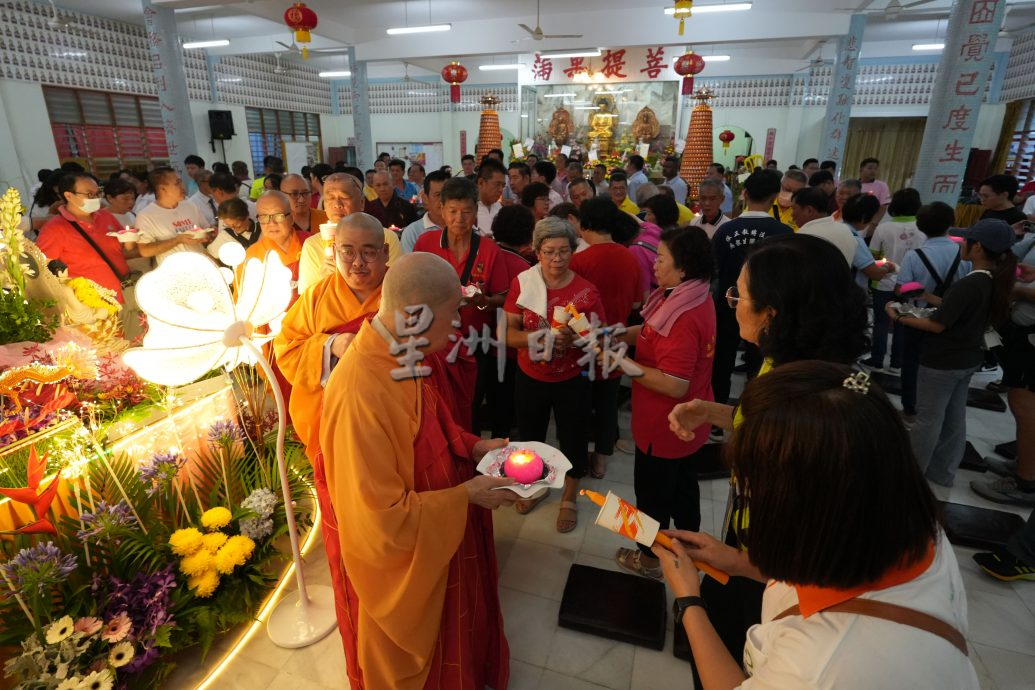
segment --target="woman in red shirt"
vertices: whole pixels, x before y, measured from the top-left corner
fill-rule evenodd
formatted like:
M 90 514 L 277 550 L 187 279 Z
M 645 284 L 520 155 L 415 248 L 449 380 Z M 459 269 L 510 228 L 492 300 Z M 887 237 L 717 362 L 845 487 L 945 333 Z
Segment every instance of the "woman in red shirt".
M 673 519 L 677 528 L 697 532 L 700 527 L 700 492 L 693 456 L 709 438 L 707 425 L 701 425 L 692 441 L 681 440 L 662 422 L 675 404 L 695 399 L 712 400 L 711 376 L 716 334 L 715 307 L 710 295 L 710 281 L 715 268 L 710 240 L 701 228 L 695 226 L 664 231 L 661 236 L 654 271 L 659 288 L 652 293 L 642 310 L 644 325 L 630 328 L 621 340 L 636 347 L 636 364 L 645 372 L 632 380 L 632 431 L 635 444 L 634 485 L 637 507 L 660 522 L 665 529 Z M 640 549 L 619 548 L 616 554 L 618 565 L 639 575 L 661 579 L 660 562 L 647 546 Z
M 571 532 L 577 525 L 576 500 L 580 479 L 586 475 L 588 463 L 587 438 L 589 415 L 590 383 L 579 362 L 587 353 L 575 344 L 576 334 L 564 324 L 550 329 L 554 308 L 572 306 L 589 319 L 593 314 L 602 323 L 606 323 L 606 316 L 596 287 L 573 272 L 569 266 L 576 244 L 575 232 L 568 221 L 548 216 L 536 223 L 532 243 L 540 262 L 513 280 L 504 307 L 507 318 L 506 342 L 518 350 L 515 404 L 519 438 L 524 441 L 545 441 L 552 410 L 556 426 L 560 449 L 573 465 L 566 477 L 556 527 L 559 532 Z M 527 513 L 546 497 L 549 491 L 543 490 L 542 494 L 517 504 L 518 513 Z

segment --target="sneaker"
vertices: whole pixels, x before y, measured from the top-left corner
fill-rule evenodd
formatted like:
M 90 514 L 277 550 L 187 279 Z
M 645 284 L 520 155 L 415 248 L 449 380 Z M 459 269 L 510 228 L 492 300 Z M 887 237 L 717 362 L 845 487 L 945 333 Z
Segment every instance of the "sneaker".
M 975 553 L 973 559 L 981 569 L 989 575 L 1001 581 L 1031 580 L 1035 582 L 1035 567 L 1027 566 L 1004 549 L 996 552 Z
M 998 371 L 999 367 L 998 364 L 987 363 L 983 363 L 979 369 L 977 373 L 990 373 Z
M 709 440 L 714 443 L 723 443 L 725 440 L 725 433 L 722 428 L 713 426 L 709 435 Z
M 905 410 L 901 411 L 901 416 L 904 424 L 907 428 L 911 430 L 913 425 L 915 425 L 918 416 L 914 413 L 907 413 Z
M 639 549 L 619 548 L 616 552 L 615 559 L 619 566 L 628 571 L 640 576 L 660 581 L 663 581 L 663 574 L 660 564 L 656 566 L 649 566 L 644 564 L 643 554 Z
M 901 372 L 900 367 L 893 366 L 889 366 L 885 368 L 886 373 L 895 376 L 900 376 Z
M 1006 476 L 988 480 L 973 480 L 970 484 L 973 491 L 980 496 L 993 502 L 1026 507 L 1035 507 L 1035 491 L 1025 492 L 1019 489 L 1016 478 L 1012 476 Z
M 860 361 L 859 364 L 872 370 L 881 371 L 883 370 L 883 360 L 879 360 L 873 357 L 868 358 Z
M 1003 477 L 1015 477 L 1017 466 L 1016 460 L 1005 460 L 990 456 L 984 458 L 988 471 Z

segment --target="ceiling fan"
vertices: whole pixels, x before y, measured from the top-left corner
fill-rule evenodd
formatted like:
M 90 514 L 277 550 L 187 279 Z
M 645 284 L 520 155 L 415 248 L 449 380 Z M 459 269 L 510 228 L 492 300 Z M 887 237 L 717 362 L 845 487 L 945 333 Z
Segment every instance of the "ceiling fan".
M 51 16 L 47 21 L 47 26 L 51 29 L 57 31 L 73 33 L 78 33 L 87 36 L 90 32 L 85 28 L 73 21 L 70 17 L 60 14 L 53 0 L 49 0 L 50 7 L 52 11 Z
M 890 0 L 884 8 L 865 9 L 861 10 L 855 8 L 841 7 L 834 10 L 838 12 L 873 14 L 881 14 L 886 20 L 893 20 L 903 13 L 919 12 L 924 10 L 915 9 L 936 1 L 934 0 L 917 0 L 904 4 L 899 0 Z M 929 12 L 941 12 L 948 13 L 949 9 L 930 8 Z
M 286 66 L 281 63 L 281 52 L 274 52 L 273 55 L 276 61 L 276 64 L 273 71 L 275 74 L 282 75 L 287 74 L 293 70 L 290 66 Z
M 536 25 L 534 29 L 521 22 L 517 25 L 531 36 L 521 40 L 531 40 L 540 41 L 544 39 L 569 38 L 581 38 L 583 34 L 545 34 L 540 25 L 540 0 L 537 0 L 537 12 Z
M 273 41 L 277 44 L 283 47 L 286 51 L 302 55 L 304 60 L 307 54 L 318 53 L 336 53 L 348 51 L 347 47 L 331 48 L 323 48 L 311 49 L 304 47 L 300 47 L 292 37 L 291 45 L 278 40 Z

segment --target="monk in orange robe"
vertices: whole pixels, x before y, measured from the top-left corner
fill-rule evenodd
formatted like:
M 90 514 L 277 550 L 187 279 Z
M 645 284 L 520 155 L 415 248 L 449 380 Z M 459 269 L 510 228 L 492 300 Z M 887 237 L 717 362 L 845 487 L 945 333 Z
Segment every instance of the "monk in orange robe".
M 356 690 L 506 690 L 509 676 L 509 656 L 499 607 L 498 578 L 489 509 L 514 504 L 517 494 L 496 488 L 511 484 L 512 480 L 476 475 L 474 466 L 487 451 L 504 446 L 505 439 L 485 441 L 457 427 L 436 388 L 401 364 L 390 348 L 408 342 L 407 318 L 420 323 L 414 336 L 428 341 L 419 350 L 427 354 L 447 349 L 461 299 L 459 280 L 448 262 L 429 254 L 406 255 L 386 274 L 378 314 L 370 323 L 364 323 L 327 383 L 320 438 L 332 503 L 344 529 L 338 534 L 346 580 L 348 622 L 342 626 L 351 685 Z M 429 324 L 407 315 L 406 306 L 426 305 L 432 316 Z
M 275 252 L 283 265 L 291 270 L 293 287 L 292 304 L 298 295 L 297 286 L 303 243 L 311 236 L 311 232 L 295 230 L 293 221 L 290 198 L 281 192 L 273 190 L 263 193 L 256 204 L 256 213 L 261 230 L 261 237 L 246 250 L 246 259 L 256 258 L 261 261 L 271 251 Z
M 382 282 L 386 273 L 388 254 L 381 225 L 376 219 L 361 212 L 346 217 L 339 223 L 334 246 L 336 271 L 304 293 L 285 315 L 281 331 L 272 342 L 282 370 L 293 386 L 290 411 L 296 433 L 307 449 L 310 458 L 314 457 L 324 387 L 336 363 L 344 354 L 358 327 L 350 333 L 342 332 L 342 327 L 359 318 L 376 312 L 380 303 Z

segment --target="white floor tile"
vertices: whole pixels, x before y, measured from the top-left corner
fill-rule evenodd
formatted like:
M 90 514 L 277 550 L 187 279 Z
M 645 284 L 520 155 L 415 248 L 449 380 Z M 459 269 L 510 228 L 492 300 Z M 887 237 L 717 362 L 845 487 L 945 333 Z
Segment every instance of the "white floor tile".
M 543 673 L 542 668 L 511 659 L 510 668 L 510 676 L 508 690 L 537 690 Z
M 576 552 L 574 551 L 523 540 L 518 540 L 511 552 L 506 570 L 501 574 L 500 585 L 560 602 L 570 566 L 574 561 Z
M 608 686 L 600 685 L 554 672 L 550 670 L 544 670 L 539 686 L 539 690 L 599 690 Z
M 559 606 L 558 602 L 512 589 L 500 588 L 500 598 L 506 636 L 510 646 L 511 658 L 540 668 L 545 664 L 549 653 L 553 633 L 557 628 Z
M 1035 684 L 1035 656 L 1008 651 L 982 645 L 973 645 L 996 690 L 1030 690 Z M 1029 650 L 1033 646 L 1029 638 Z
M 979 590 L 968 592 L 969 640 L 976 643 L 1023 654 L 1035 653 L 1035 619 L 1012 590 L 1007 594 L 994 594 Z
M 616 690 L 626 690 L 630 687 L 634 646 L 563 628 L 559 628 L 554 635 L 545 667 L 549 670 Z

